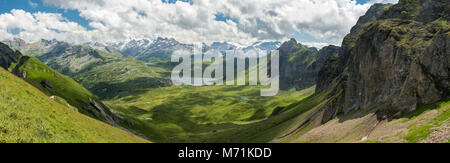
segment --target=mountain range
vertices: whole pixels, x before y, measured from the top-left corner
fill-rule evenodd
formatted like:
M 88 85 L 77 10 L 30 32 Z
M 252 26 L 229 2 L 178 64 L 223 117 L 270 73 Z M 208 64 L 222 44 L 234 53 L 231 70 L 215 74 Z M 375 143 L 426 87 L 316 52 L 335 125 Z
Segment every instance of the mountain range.
M 86 45 L 71 44 L 66 42 L 54 40 L 43 40 L 32 43 L 25 43 L 23 40 L 18 39 L 3 41 L 14 49 L 22 51 L 25 55 L 35 57 L 53 69 L 72 78 L 76 81 L 101 98 L 111 98 L 121 93 L 125 93 L 151 87 L 169 86 L 171 82 L 164 78 L 169 71 L 163 68 L 150 66 L 143 62 L 131 57 L 123 56 L 120 52 L 109 49 L 98 50 Z
M 449 128 L 450 124 L 449 78 L 450 4 L 448 0 L 399 0 L 398 4 L 375 4 L 362 16 L 344 39 L 340 47 L 331 45 L 318 49 L 305 46 L 293 39 L 283 42 L 257 42 L 247 47 L 225 42 L 216 42 L 209 45 L 203 43 L 205 51 L 212 49 L 225 50 L 236 48 L 270 50 L 280 50 L 280 81 L 282 89 L 277 97 L 259 97 L 260 86 L 174 86 L 167 78 L 170 72 L 170 54 L 176 50 L 188 50 L 193 47 L 168 38 L 133 40 L 114 43 L 93 43 L 78 45 L 56 40 L 41 40 L 30 44 L 17 38 L 0 42 L 0 91 L 4 96 L 0 97 L 0 117 L 7 120 L 0 123 L 0 142 L 147 142 L 143 139 L 158 142 L 351 142 L 450 142 Z M 120 135 L 120 140 L 112 135 Z
M 100 44 L 101 43 L 87 43 L 95 48 L 106 49 L 104 48 L 112 49 L 116 50 L 123 54 L 127 56 L 132 56 L 140 60 L 148 62 L 153 62 L 170 61 L 170 55 L 175 51 L 180 50 L 191 51 L 193 45 L 192 43 L 184 44 L 186 43 L 181 43 L 174 39 L 164 38 L 159 37 L 155 39 L 149 39 L 133 40 L 117 42 Z M 256 49 L 265 50 L 263 51 L 272 50 L 276 50 L 281 44 L 281 42 L 275 41 L 270 41 L 266 42 L 256 42 L 249 46 L 243 46 L 235 43 L 223 42 L 214 42 L 210 44 L 203 43 L 203 51 L 214 50 L 222 51 L 225 50 L 230 50 L 239 48 L 245 50 Z

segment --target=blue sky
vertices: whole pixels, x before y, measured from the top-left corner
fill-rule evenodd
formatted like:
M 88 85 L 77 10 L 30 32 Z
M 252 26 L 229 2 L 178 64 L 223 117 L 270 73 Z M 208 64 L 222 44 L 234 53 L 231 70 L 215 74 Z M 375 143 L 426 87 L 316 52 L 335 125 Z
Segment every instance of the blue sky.
M 89 21 L 79 16 L 80 13 L 76 10 L 73 10 L 61 9 L 54 6 L 45 4 L 40 0 L 0 0 L 0 14 L 9 12 L 13 9 L 21 9 L 27 11 L 31 13 L 38 12 L 61 13 L 64 17 L 70 20 L 78 23 L 86 28 L 90 29 L 89 25 Z M 231 20 L 228 16 L 219 13 L 219 14 L 216 15 L 216 20 L 222 21 Z M 190 0 L 162 0 L 162 2 L 170 3 L 174 3 L 177 1 L 191 2 L 192 3 Z M 359 4 L 363 4 L 368 2 L 370 0 L 357 0 L 358 5 Z M 31 5 L 36 3 L 36 6 Z
M 37 12 L 58 13 L 62 14 L 62 16 L 70 20 L 78 23 L 84 27 L 88 29 L 93 29 L 88 25 L 89 21 L 79 16 L 80 13 L 76 10 L 71 10 L 61 9 L 51 5 L 42 4 L 44 3 L 40 0 L 0 0 L 0 14 L 4 13 L 8 13 L 13 9 L 21 9 L 28 12 L 33 13 Z M 35 4 L 36 6 L 32 5 Z
M 343 33 L 351 27 L 351 25 L 327 24 L 331 27 L 327 27 L 323 30 L 335 30 L 332 28 L 346 28 L 344 29 L 338 29 L 336 36 L 321 35 L 328 32 L 315 31 L 315 29 L 298 29 L 275 24 L 271 24 L 273 20 L 278 21 L 281 19 L 263 20 L 266 19 L 264 15 L 255 18 L 253 14 L 248 17 L 243 16 L 248 23 L 256 20 L 261 27 L 256 26 L 246 31 L 243 30 L 235 33 L 241 37 L 255 39 L 269 39 L 273 38 L 274 40 L 285 39 L 289 37 L 293 37 L 302 42 L 312 42 L 330 44 L 336 44 L 340 43 L 339 37 L 343 37 Z M 97 29 L 89 24 L 94 21 L 88 18 L 80 16 L 80 12 L 91 12 L 93 11 L 85 8 L 78 8 L 75 6 L 70 6 L 75 2 L 70 2 L 54 0 L 50 1 L 52 3 L 57 2 L 57 4 L 49 4 L 42 2 L 46 0 L 0 0 L 0 14 L 10 13 L 14 9 L 20 9 L 31 14 L 39 12 L 46 13 L 59 13 L 66 19 L 71 22 L 75 22 L 83 27 L 88 31 L 93 31 Z M 227 11 L 222 8 L 218 8 L 210 13 L 213 14 L 216 26 L 221 22 L 226 23 L 227 27 L 230 31 L 237 31 L 230 28 L 237 28 L 243 24 L 236 19 L 241 17 L 228 13 L 225 14 L 219 11 Z M 198 25 L 187 22 L 186 17 L 182 17 L 178 22 L 167 22 L 175 25 L 174 30 L 179 27 L 196 29 Z M 343 23 L 350 22 L 354 22 L 358 15 L 362 13 L 359 8 L 351 8 L 356 10 L 349 12 L 354 15 L 356 11 L 356 16 L 350 17 L 343 20 Z M 137 14 L 144 16 L 156 17 L 153 15 L 158 13 L 141 11 Z M 295 20 L 295 22 L 288 22 L 291 26 L 295 26 L 296 24 L 304 24 L 306 20 Z M 175 13 L 186 10 L 186 6 L 181 5 L 177 5 L 177 11 L 172 12 Z M 27 29 L 8 29 L 12 34 L 16 34 Z M 217 26 L 215 27 L 209 27 L 206 29 L 201 29 L 204 31 L 217 32 Z M 223 33 L 218 36 L 204 39 L 219 41 L 221 35 L 228 35 Z M 356 4 L 365 4 L 374 0 L 357 0 Z M 160 0 L 164 3 L 175 4 L 177 0 Z M 121 36 L 118 35 L 111 39 L 131 37 L 126 35 Z M 161 37 L 178 37 L 171 35 L 173 33 L 165 34 Z M 105 25 L 105 20 L 99 20 L 95 23 Z M 186 38 L 186 32 L 179 34 L 181 38 Z M 233 40 L 232 36 L 227 36 L 227 38 L 222 41 Z M 82 36 L 87 38 L 92 37 L 99 39 L 100 36 Z M 189 2 L 192 7 L 193 3 L 189 0 L 179 0 L 185 2 Z M 258 8 L 257 4 L 247 4 L 247 8 L 250 5 L 254 5 Z M 138 30 L 134 29 L 130 29 L 131 33 Z M 151 35 L 149 34 L 133 34 L 136 35 Z M 66 9 L 60 7 L 64 4 Z M 153 31 L 152 36 L 155 36 L 155 31 Z M 339 0 L 342 1 L 350 1 L 348 0 Z M 213 3 L 211 7 L 215 7 Z M 239 9 L 239 5 L 235 7 Z M 306 26 L 310 26 L 308 23 Z M 106 25 L 108 29 L 110 27 Z M 160 27 L 154 29 L 160 29 Z M 262 34 L 256 32 L 262 32 Z M 234 24 L 237 24 L 237 27 Z

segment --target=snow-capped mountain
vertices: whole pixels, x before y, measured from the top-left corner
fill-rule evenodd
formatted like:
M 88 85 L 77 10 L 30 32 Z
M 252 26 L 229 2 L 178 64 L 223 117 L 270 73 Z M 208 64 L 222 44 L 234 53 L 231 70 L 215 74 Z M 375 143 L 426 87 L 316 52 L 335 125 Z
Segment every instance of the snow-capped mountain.
M 229 50 L 236 49 L 237 47 L 237 46 L 230 43 L 224 42 L 213 42 L 209 47 L 211 48 L 209 49 L 220 50 Z
M 172 53 L 178 50 L 184 50 L 188 51 L 192 50 L 193 44 L 191 43 L 182 43 L 172 38 L 163 38 L 159 37 L 155 39 L 150 39 L 130 40 L 118 42 L 108 43 L 103 44 L 91 43 L 89 45 L 95 48 L 100 49 L 115 49 L 123 54 L 128 56 L 132 56 L 144 61 L 169 61 Z M 205 52 L 211 50 L 218 50 L 220 51 L 236 49 L 243 49 L 245 52 L 251 49 L 268 50 L 276 50 L 282 43 L 277 41 L 270 42 L 266 42 L 261 41 L 253 43 L 249 46 L 243 46 L 235 43 L 229 42 L 214 42 L 210 44 L 203 43 L 203 51 Z
M 159 37 L 155 39 L 151 39 L 131 40 L 112 43 L 106 43 L 105 46 L 112 48 L 119 51 L 123 54 L 128 56 L 132 56 L 144 61 L 165 60 L 170 59 L 170 55 L 175 51 L 180 50 L 188 50 L 192 49 L 192 45 L 184 44 L 179 42 L 174 39 L 164 38 Z
M 122 51 L 126 51 L 131 49 L 135 49 L 136 50 L 148 48 L 154 40 L 144 39 L 140 40 L 134 40 L 124 41 L 113 43 L 107 43 L 106 46 L 109 46 L 114 48 L 117 50 Z
M 274 50 L 278 49 L 281 45 L 282 43 L 278 41 L 273 41 L 269 42 L 257 42 L 252 45 L 252 47 L 254 47 L 258 49 L 265 50 Z
M 281 45 L 282 43 L 278 41 L 273 41 L 265 42 L 259 41 L 254 43 L 250 46 L 243 48 L 243 51 L 255 50 L 270 51 L 278 49 Z
M 215 42 L 210 45 L 210 49 L 221 50 L 241 49 L 242 49 L 245 51 L 252 49 L 257 49 L 265 51 L 270 50 L 275 50 L 280 47 L 282 43 L 278 41 L 268 41 L 266 42 L 262 41 L 258 41 L 249 46 L 242 46 L 234 43 L 226 42 Z
M 172 39 L 157 37 L 159 38 L 153 39 L 148 39 L 134 40 L 124 41 L 113 43 L 106 43 L 106 46 L 108 46 L 120 51 L 125 55 L 134 56 L 138 56 L 142 55 L 146 53 L 153 53 L 156 51 L 172 51 L 182 49 L 190 49 L 191 45 L 183 44 L 179 42 L 174 39 Z

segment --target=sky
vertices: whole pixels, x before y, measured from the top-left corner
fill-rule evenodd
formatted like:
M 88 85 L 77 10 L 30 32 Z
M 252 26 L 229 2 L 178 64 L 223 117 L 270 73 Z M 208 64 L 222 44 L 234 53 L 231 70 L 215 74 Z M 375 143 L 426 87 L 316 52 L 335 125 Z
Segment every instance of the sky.
M 203 42 L 207 43 L 218 42 L 232 42 L 246 46 L 257 41 L 285 41 L 291 38 L 295 38 L 307 46 L 322 47 L 330 44 L 339 45 L 344 37 L 356 22 L 367 10 L 373 3 L 396 3 L 397 0 L 249 0 L 0 0 L 0 40 L 9 39 L 16 37 L 31 42 L 43 39 L 55 39 L 75 43 L 98 42 L 114 42 L 132 39 L 152 39 L 158 37 L 173 38 L 183 43 Z

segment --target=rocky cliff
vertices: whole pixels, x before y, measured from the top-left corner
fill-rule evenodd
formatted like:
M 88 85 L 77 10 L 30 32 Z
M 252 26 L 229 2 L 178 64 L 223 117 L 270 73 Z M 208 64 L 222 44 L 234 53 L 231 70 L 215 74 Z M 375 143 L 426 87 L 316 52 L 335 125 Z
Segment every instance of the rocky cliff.
M 4 68 L 4 69 L 8 70 L 9 67 L 13 64 L 19 61 L 19 60 L 22 55 L 20 52 L 16 51 L 14 51 L 7 46 L 6 44 L 0 43 L 0 67 Z
M 329 46 L 325 47 L 319 51 L 314 48 L 309 48 L 299 43 L 295 39 L 291 39 L 291 40 L 284 43 L 280 46 L 279 50 L 280 54 L 280 73 L 281 89 L 286 89 L 295 88 L 299 90 L 303 89 L 308 88 L 316 84 L 316 77 L 320 69 L 328 57 L 338 54 L 339 47 L 333 46 Z
M 358 23 L 345 38 L 339 53 L 336 57 L 330 57 L 318 73 L 317 92 L 330 91 L 339 97 L 325 106 L 325 113 L 322 122 L 326 122 L 337 114 L 374 107 L 377 113 L 378 118 L 383 119 L 401 115 L 407 112 L 414 111 L 418 105 L 434 103 L 448 96 L 449 88 L 449 59 L 450 27 L 448 23 L 450 11 L 450 2 L 446 0 L 401 0 L 395 5 L 387 5 L 377 4 L 371 7 L 366 14 L 359 19 Z

